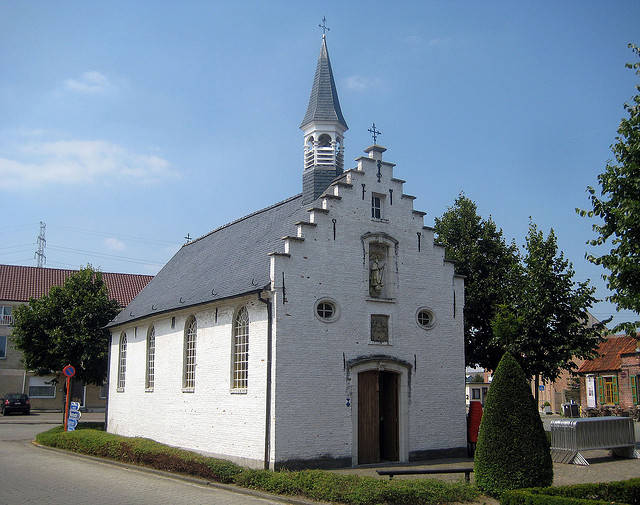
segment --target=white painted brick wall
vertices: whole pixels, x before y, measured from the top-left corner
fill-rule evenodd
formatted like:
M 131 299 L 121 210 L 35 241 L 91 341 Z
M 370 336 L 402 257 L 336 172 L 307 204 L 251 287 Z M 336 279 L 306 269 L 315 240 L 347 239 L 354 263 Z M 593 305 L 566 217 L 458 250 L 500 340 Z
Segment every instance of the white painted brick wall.
M 231 459 L 253 466 L 261 466 L 264 457 L 265 373 L 264 350 L 266 346 L 266 312 L 264 304 L 256 301 L 255 297 L 246 297 L 234 303 L 220 304 L 170 314 L 138 323 L 136 339 L 134 328 L 126 328 L 128 340 L 126 380 L 125 392 L 120 393 L 116 391 L 119 332 L 113 334 L 111 358 L 108 423 L 108 431 L 128 436 L 144 436 L 165 443 Z M 250 319 L 249 352 L 249 385 L 247 394 L 230 393 L 231 368 L 232 320 L 235 313 L 244 303 L 248 307 Z M 184 325 L 189 315 L 195 315 L 198 324 L 196 353 L 197 359 L 195 392 L 187 393 L 182 391 Z M 153 392 L 145 392 L 146 342 L 147 330 L 150 324 L 155 325 L 156 337 L 155 366 L 155 384 Z M 170 328 L 172 315 L 176 317 L 175 329 Z M 218 323 L 213 320 L 218 307 Z
M 346 179 L 352 187 L 337 186 L 331 189 L 339 199 L 326 199 L 321 203 L 326 212 L 313 212 L 308 216 L 317 226 L 302 226 L 297 234 L 305 240 L 286 240 L 282 250 L 291 256 L 272 255 L 272 279 L 274 302 L 274 337 L 271 460 L 278 462 L 323 458 L 351 458 L 357 453 L 353 412 L 353 376 L 345 368 L 345 362 L 358 357 L 382 354 L 392 356 L 410 364 L 410 396 L 402 422 L 406 425 L 408 452 L 466 447 L 464 388 L 463 280 L 454 276 L 453 264 L 444 261 L 444 248 L 434 245 L 432 229 L 424 228 L 422 214 L 413 211 L 413 198 L 402 197 L 402 182 L 393 178 L 393 164 L 381 163 L 382 181 L 377 181 L 375 160 L 360 158 L 358 171 L 347 172 Z M 124 328 L 128 337 L 126 388 L 123 393 L 116 392 L 119 330 L 113 334 L 110 371 L 109 431 L 129 436 L 144 436 L 169 444 L 220 456 L 254 466 L 261 466 L 264 455 L 267 318 L 265 305 L 253 297 L 167 314 L 137 323 L 137 336 L 133 327 Z M 368 301 L 368 270 L 362 238 L 367 233 L 385 233 L 398 242 L 393 268 L 395 301 Z M 232 318 L 241 304 L 249 304 L 250 326 L 248 394 L 230 394 Z M 183 329 L 190 314 L 198 320 L 196 388 L 194 393 L 182 393 Z M 146 336 L 150 323 L 156 327 L 155 389 L 145 392 Z M 369 319 L 372 312 L 390 316 L 390 345 L 370 344 Z M 337 321 L 324 324 L 313 315 L 316 301 L 327 296 L 337 302 L 342 313 Z M 416 324 L 416 312 L 421 307 L 429 307 L 438 319 L 435 328 L 426 331 Z M 371 219 L 371 191 L 385 195 L 384 221 Z M 170 328 L 171 316 L 176 316 L 175 330 Z M 389 189 L 393 189 L 393 206 L 389 201 Z M 283 300 L 282 272 L 287 296 Z M 362 200 L 362 183 L 367 193 Z M 457 305 L 454 318 L 454 291 Z M 417 233 L 421 233 L 420 252 Z

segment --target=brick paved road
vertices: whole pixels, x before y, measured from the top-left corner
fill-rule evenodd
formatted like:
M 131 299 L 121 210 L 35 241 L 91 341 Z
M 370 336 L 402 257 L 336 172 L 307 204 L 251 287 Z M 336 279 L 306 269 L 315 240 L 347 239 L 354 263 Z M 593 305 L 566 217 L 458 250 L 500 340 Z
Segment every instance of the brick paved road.
M 282 501 L 274 501 L 246 495 L 133 469 L 125 468 L 36 447 L 28 440 L 33 434 L 51 428 L 45 425 L 10 425 L 2 424 L 0 428 L 0 505 L 55 505 L 79 503 L 86 505 L 129 505 L 174 505 L 178 503 L 187 503 L 191 505 L 259 505 L 282 504 Z

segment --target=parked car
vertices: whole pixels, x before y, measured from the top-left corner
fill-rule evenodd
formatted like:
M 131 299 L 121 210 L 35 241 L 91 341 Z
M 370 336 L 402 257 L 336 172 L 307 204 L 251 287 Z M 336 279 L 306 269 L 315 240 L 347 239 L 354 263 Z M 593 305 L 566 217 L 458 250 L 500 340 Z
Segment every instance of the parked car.
M 0 409 L 3 415 L 7 415 L 11 412 L 21 412 L 26 415 L 30 414 L 31 407 L 29 397 L 25 394 L 20 394 L 16 393 L 14 394 L 9 394 L 5 395 L 0 405 Z

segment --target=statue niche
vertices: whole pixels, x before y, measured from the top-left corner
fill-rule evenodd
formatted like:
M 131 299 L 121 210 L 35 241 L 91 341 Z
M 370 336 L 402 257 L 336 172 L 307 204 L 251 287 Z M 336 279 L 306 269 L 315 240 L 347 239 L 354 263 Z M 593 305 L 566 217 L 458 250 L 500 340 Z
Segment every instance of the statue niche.
M 376 298 L 385 297 L 386 291 L 386 276 L 385 271 L 387 264 L 387 247 L 381 244 L 375 244 L 371 243 L 369 247 L 369 293 L 371 297 Z

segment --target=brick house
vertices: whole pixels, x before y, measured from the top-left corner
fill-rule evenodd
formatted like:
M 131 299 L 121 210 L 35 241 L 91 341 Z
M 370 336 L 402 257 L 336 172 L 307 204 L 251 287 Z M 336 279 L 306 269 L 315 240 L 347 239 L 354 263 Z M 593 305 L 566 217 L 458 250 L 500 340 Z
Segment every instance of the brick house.
M 602 413 L 621 411 L 628 412 L 637 408 L 640 403 L 640 341 L 638 337 L 612 335 L 601 343 L 598 349 L 599 356 L 593 360 L 585 361 L 577 372 L 581 378 L 582 402 L 582 409 L 596 409 Z
M 303 145 L 302 193 L 237 220 L 184 245 L 138 296 L 109 324 L 112 334 L 107 431 L 128 436 L 142 436 L 255 467 L 278 468 L 347 466 L 384 461 L 407 461 L 466 454 L 466 425 L 463 381 L 465 369 L 463 326 L 464 282 L 444 256 L 444 247 L 434 243 L 434 230 L 423 225 L 424 212 L 413 209 L 414 197 L 403 192 L 404 181 L 394 176 L 394 164 L 382 159 L 385 148 L 373 144 L 352 170 L 343 170 L 343 135 L 347 128 L 338 99 L 324 36 L 308 107 L 302 123 Z
M 16 306 L 27 304 L 31 298 L 39 298 L 48 294 L 51 287 L 63 285 L 66 279 L 78 271 L 72 270 L 10 265 L 0 265 L 0 397 L 7 393 L 22 392 L 30 396 L 33 410 L 62 410 L 63 400 L 58 387 L 53 382 L 54 376 L 39 377 L 25 370 L 21 360 L 23 355 L 12 346 L 10 337 L 13 324 L 13 311 Z M 126 306 L 145 285 L 151 280 L 153 276 L 115 273 L 102 273 L 103 279 L 107 285 L 110 296 L 118 301 L 121 307 Z M 104 409 L 106 405 L 106 389 L 95 386 L 85 386 L 76 382 L 73 389 L 74 398 L 86 409 Z

